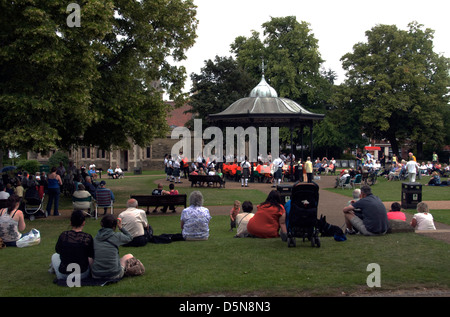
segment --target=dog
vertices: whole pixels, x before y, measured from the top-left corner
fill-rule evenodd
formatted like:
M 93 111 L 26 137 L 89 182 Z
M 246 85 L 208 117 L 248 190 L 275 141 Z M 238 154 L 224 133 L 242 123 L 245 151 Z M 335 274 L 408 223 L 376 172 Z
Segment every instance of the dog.
M 321 236 L 327 237 L 340 236 L 344 236 L 344 234 L 343 230 L 339 227 L 338 226 L 329 224 L 326 220 L 326 216 L 321 215 L 319 220 L 318 221 L 318 227 L 319 231 L 321 234 Z

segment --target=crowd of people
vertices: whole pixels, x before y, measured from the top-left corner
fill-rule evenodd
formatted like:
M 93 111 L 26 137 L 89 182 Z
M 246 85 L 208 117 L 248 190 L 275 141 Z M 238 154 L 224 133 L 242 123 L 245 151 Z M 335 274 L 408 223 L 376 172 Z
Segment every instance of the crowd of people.
M 240 182 L 242 187 L 248 187 L 250 183 L 256 182 L 261 183 L 270 183 L 273 188 L 287 180 L 292 181 L 303 181 L 312 182 L 314 174 L 320 175 L 323 171 L 327 174 L 336 170 L 336 162 L 334 158 L 328 160 L 325 156 L 321 161 L 318 157 L 313 163 L 309 156 L 304 162 L 300 159 L 296 160 L 295 155 L 291 154 L 281 153 L 279 157 L 273 158 L 270 154 L 264 157 L 259 155 L 256 162 L 250 162 L 246 156 L 242 157 L 231 156 L 225 157 L 219 162 L 215 156 L 204 158 L 201 154 L 189 164 L 187 159 L 181 151 L 178 155 L 173 155 L 165 154 L 163 163 L 167 181 L 177 183 L 181 183 L 181 177 L 186 179 L 191 175 L 217 175 L 224 179 Z
M 81 269 L 81 276 L 97 279 L 121 279 L 126 272 L 127 263 L 134 258 L 132 254 L 119 256 L 118 246 L 142 247 L 151 242 L 162 241 L 153 235 L 153 230 L 148 222 L 146 212 L 139 208 L 137 200 L 133 199 L 127 200 L 127 209 L 121 212 L 117 218 L 112 215 L 104 215 L 100 223 L 101 227 L 95 238 L 83 231 L 89 211 L 88 197 L 95 198 L 99 191 L 106 189 L 106 181 L 95 182 L 95 175 L 82 170 L 74 173 L 74 197 L 78 198 L 71 216 L 71 230 L 62 232 L 56 243 L 55 252 L 51 258 L 52 268 L 58 279 L 68 278 L 70 263 L 77 263 Z M 285 204 L 279 191 L 272 189 L 264 202 L 257 204 L 255 212 L 252 201 L 236 201 L 230 211 L 230 231 L 237 230 L 235 237 L 275 238 L 280 236 L 285 242 L 289 228 L 287 224 Z M 28 188 L 45 185 L 49 198 L 48 213 L 54 204 L 54 215 L 58 215 L 58 206 L 59 190 L 67 173 L 60 168 L 52 168 L 49 175 L 37 174 L 34 178 L 26 174 L 15 180 L 15 190 L 6 197 L 8 204 L 0 210 L 0 238 L 9 246 L 14 246 L 16 241 L 25 235 L 21 233 L 25 230 L 24 214 L 20 209 L 21 194 Z M 385 234 L 389 228 L 389 220 L 393 220 L 406 222 L 406 217 L 398 203 L 393 204 L 388 212 L 382 201 L 372 193 L 370 186 L 365 185 L 354 191 L 354 197 L 342 211 L 347 234 L 360 234 L 368 236 Z M 183 209 L 180 218 L 181 233 L 169 237 L 169 241 L 208 240 L 210 234 L 209 227 L 211 216 L 208 208 L 203 206 L 203 194 L 199 191 L 193 191 L 189 197 L 189 206 Z M 416 230 L 435 230 L 434 220 L 426 203 L 420 202 L 409 225 Z M 334 168 L 331 161 L 320 160 L 320 166 L 316 166 L 318 172 L 327 172 Z M 172 183 L 169 191 L 164 190 L 161 183 L 156 190 L 161 195 L 179 194 Z M 309 174 L 313 174 L 314 166 L 309 157 L 302 168 Z M 209 170 L 215 170 L 216 166 L 214 161 L 209 164 L 195 162 L 195 166 L 205 167 Z M 166 173 L 169 181 L 173 175 L 173 183 L 178 182 L 179 173 Z M 311 176 L 307 175 L 307 179 L 312 182 Z M 277 164 L 278 157 L 273 163 Z M 189 172 L 196 172 L 195 168 Z M 281 164 L 285 164 L 280 158 Z

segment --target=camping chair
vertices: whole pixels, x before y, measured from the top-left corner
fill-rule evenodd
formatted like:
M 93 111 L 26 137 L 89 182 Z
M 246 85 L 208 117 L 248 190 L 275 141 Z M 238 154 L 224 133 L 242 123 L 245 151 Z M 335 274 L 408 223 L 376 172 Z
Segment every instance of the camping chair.
M 346 180 L 340 180 L 339 183 L 339 187 L 344 189 L 346 188 L 350 188 L 353 186 L 350 184 L 351 176 L 348 176 L 344 179 Z
M 113 205 L 114 201 L 112 200 L 111 191 L 108 189 L 98 189 L 96 193 L 96 198 L 95 203 L 96 201 L 95 208 L 95 219 L 97 219 L 98 215 L 98 208 L 111 208 L 111 214 L 113 214 Z
M 362 180 L 362 176 L 361 174 L 357 174 L 353 180 L 351 180 L 351 186 L 354 188 L 359 185 L 361 188 Z

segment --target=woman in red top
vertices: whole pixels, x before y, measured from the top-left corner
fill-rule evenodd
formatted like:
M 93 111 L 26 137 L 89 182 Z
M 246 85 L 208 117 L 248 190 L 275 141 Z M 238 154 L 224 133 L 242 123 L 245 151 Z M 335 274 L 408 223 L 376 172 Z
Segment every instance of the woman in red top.
M 285 221 L 285 210 L 282 204 L 280 193 L 273 189 L 269 194 L 265 202 L 257 206 L 257 211 L 254 216 L 249 221 L 247 227 L 247 231 L 253 236 L 261 238 L 274 238 L 280 236 L 279 232 L 280 228 L 283 233 L 287 232 Z

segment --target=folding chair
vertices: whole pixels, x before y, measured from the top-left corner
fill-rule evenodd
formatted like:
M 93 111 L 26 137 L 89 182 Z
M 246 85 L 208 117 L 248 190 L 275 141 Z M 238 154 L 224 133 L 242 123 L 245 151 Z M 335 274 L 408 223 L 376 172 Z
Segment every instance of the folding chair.
M 111 192 L 110 190 L 105 188 L 106 189 L 97 189 L 95 203 L 96 201 L 95 208 L 95 219 L 97 219 L 98 215 L 98 208 L 111 208 L 111 214 L 113 214 L 113 205 L 114 201 L 112 199 Z
M 361 188 L 362 180 L 362 176 L 361 174 L 357 174 L 355 177 L 355 179 L 351 180 L 351 184 L 353 188 L 354 188 L 359 185 Z
M 353 186 L 350 184 L 351 176 L 348 176 L 344 179 L 346 180 L 340 180 L 339 183 L 339 187 L 343 189 L 347 188 L 351 188 Z

